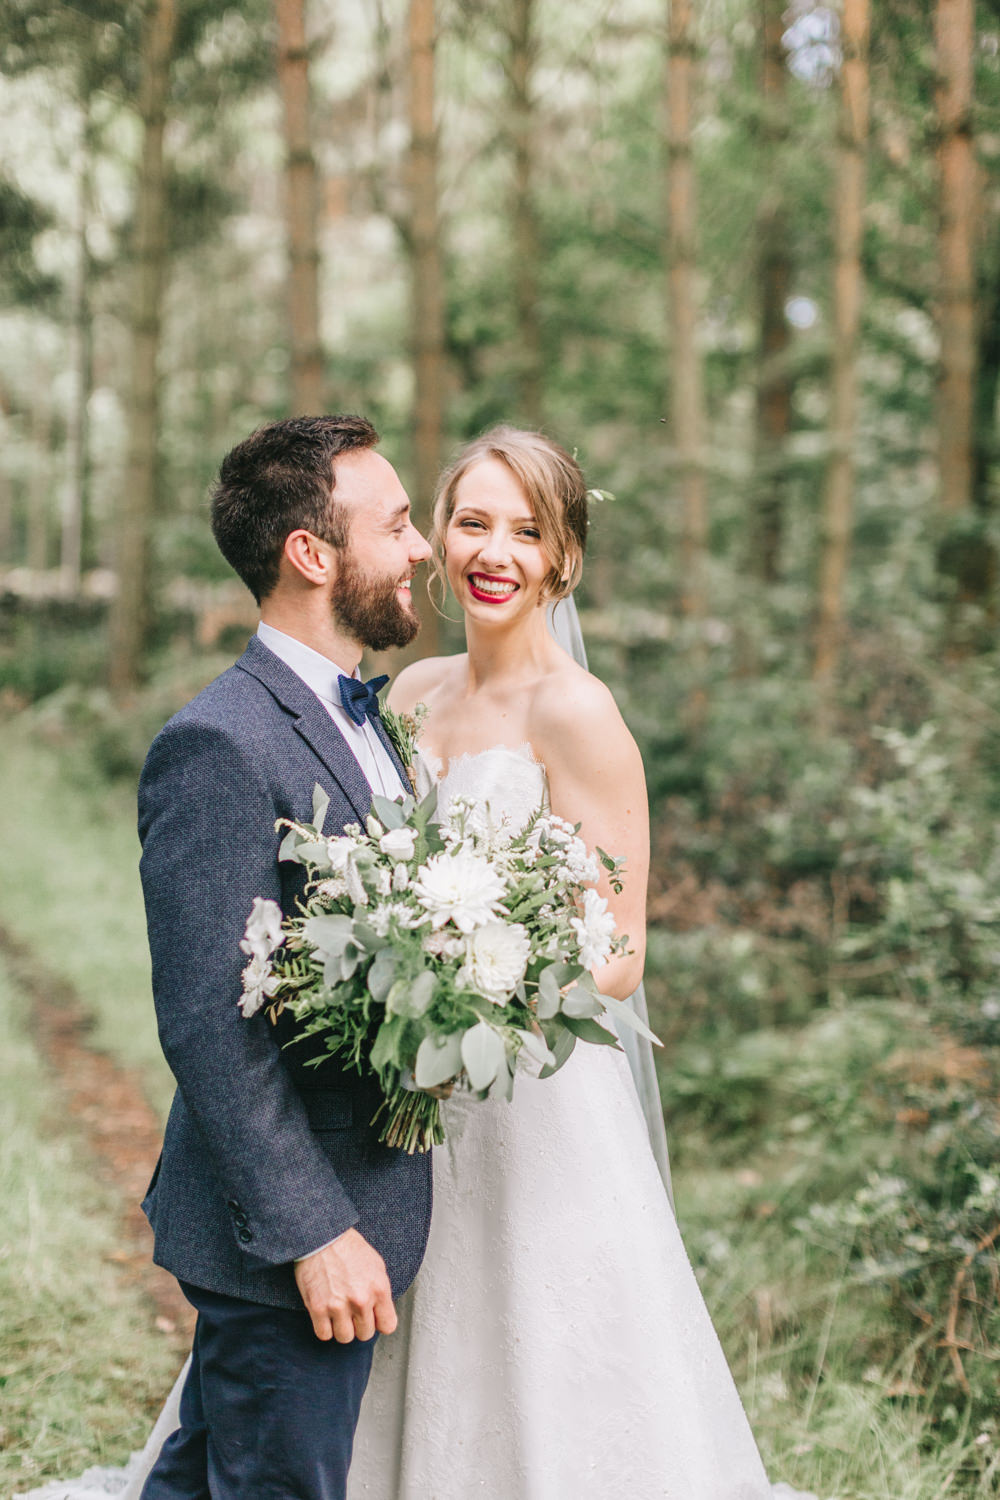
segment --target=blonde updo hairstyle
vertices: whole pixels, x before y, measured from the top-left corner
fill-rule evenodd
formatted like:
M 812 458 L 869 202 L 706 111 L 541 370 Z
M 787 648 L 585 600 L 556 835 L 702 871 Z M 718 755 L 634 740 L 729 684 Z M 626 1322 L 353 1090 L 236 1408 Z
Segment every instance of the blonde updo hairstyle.
M 464 447 L 440 478 L 434 505 L 432 535 L 434 569 L 444 592 L 447 585 L 444 563 L 445 535 L 455 508 L 457 489 L 461 480 L 477 463 L 492 458 L 504 463 L 519 482 L 529 502 L 540 533 L 541 544 L 553 564 L 542 586 L 542 599 L 550 602 L 566 597 L 574 590 L 581 576 L 588 529 L 587 493 L 581 467 L 561 446 L 539 432 L 499 424 Z

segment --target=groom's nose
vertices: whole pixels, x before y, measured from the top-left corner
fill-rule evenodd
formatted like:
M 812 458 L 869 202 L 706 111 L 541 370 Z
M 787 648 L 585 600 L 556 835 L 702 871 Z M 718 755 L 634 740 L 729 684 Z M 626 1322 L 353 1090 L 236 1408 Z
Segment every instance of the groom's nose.
M 410 528 L 411 534 L 409 552 L 410 561 L 415 565 L 428 559 L 432 553 L 432 547 L 411 522 Z

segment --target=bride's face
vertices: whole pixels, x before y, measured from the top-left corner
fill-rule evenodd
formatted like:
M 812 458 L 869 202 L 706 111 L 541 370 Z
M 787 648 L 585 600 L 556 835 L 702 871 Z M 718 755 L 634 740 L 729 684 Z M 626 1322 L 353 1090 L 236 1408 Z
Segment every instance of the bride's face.
M 530 503 L 513 472 L 500 459 L 486 458 L 467 470 L 456 487 L 454 508 L 444 536 L 445 563 L 448 581 L 463 611 L 476 619 L 508 621 L 534 609 L 542 602 L 541 589 L 552 568 Z

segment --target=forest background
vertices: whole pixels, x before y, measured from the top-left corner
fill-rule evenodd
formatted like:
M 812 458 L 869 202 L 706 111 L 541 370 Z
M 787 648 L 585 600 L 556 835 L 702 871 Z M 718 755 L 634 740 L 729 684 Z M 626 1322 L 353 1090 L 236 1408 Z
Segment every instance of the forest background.
M 241 650 L 256 613 L 213 549 L 205 493 L 224 450 L 262 421 L 296 411 L 359 410 L 373 417 L 425 523 L 438 469 L 455 444 L 500 419 L 540 426 L 578 453 L 599 503 L 579 603 L 593 668 L 612 686 L 646 757 L 654 830 L 649 981 L 681 1226 L 773 1475 L 827 1496 L 912 1499 L 1000 1493 L 1000 1113 L 1000 680 L 997 669 L 1000 319 L 1000 7 L 986 0 L 843 0 L 842 8 L 792 0 L 313 0 L 0 2 L 0 742 L 2 839 L 0 1361 L 0 1479 L 15 1490 L 136 1447 L 179 1361 L 183 1335 L 129 1276 L 115 1154 L 93 1154 L 102 1097 L 81 1101 L 51 1045 L 51 1009 L 65 1008 L 78 1045 L 163 1113 L 171 1087 L 156 1045 L 135 866 L 134 785 L 158 725 Z M 426 609 L 422 649 L 458 649 L 458 626 Z

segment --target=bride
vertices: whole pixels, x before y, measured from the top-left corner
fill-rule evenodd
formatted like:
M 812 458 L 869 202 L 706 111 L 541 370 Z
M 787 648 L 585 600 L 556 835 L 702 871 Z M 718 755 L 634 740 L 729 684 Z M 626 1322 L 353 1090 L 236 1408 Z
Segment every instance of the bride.
M 444 1106 L 447 1142 L 434 1153 L 434 1212 L 426 1257 L 414 1284 L 398 1303 L 399 1330 L 377 1343 L 350 1470 L 348 1500 L 610 1500 L 765 1500 L 772 1491 L 675 1222 L 627 1058 L 611 1048 L 579 1047 L 563 1070 L 546 1081 L 520 1075 L 512 1103 L 455 1094 Z M 465 615 L 467 652 L 423 661 L 403 671 L 390 698 L 397 711 L 427 705 L 417 772 L 445 804 L 460 795 L 520 827 L 542 803 L 580 828 L 584 841 L 626 857 L 627 884 L 620 897 L 601 886 L 631 949 L 596 973 L 600 988 L 623 999 L 636 990 L 642 976 L 648 823 L 642 762 L 610 692 L 557 643 L 546 622 L 550 605 L 569 594 L 580 577 L 587 531 L 586 492 L 579 466 L 560 447 L 539 434 L 501 426 L 469 445 L 443 478 L 434 514 L 438 562 Z M 132 1500 L 177 1414 L 174 1393 L 122 1494 Z M 52 1499 L 121 1491 L 107 1480 L 107 1487 L 56 1486 L 37 1493 Z

